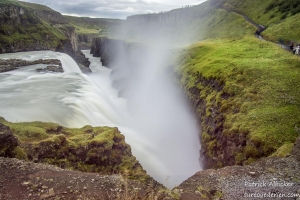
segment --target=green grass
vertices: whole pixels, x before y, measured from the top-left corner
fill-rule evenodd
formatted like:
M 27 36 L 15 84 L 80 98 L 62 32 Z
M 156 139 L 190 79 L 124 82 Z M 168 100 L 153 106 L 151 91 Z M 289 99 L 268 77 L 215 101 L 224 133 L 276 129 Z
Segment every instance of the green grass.
M 236 10 L 245 14 L 251 19 L 258 24 L 261 24 L 267 27 L 266 31 L 263 34 L 266 39 L 276 42 L 281 41 L 288 43 L 289 41 L 300 42 L 300 35 L 298 34 L 300 30 L 299 22 L 300 10 L 300 6 L 298 6 L 298 0 L 279 1 L 275 0 L 268 0 L 262 1 L 258 0 L 248 1 L 230 0 L 226 0 L 222 7 L 230 8 Z M 286 10 L 283 10 L 279 7 L 286 7 Z M 296 6 L 297 7 L 293 6 L 293 1 Z M 269 6 L 275 4 L 271 7 Z
M 3 5 L 11 5 L 9 4 L 19 5 L 19 2 L 16 0 L 1 0 L 0 3 L 1 7 Z
M 300 22 L 299 20 L 300 14 L 296 14 L 281 21 L 281 23 L 275 24 L 269 27 L 268 28 L 263 34 L 264 37 L 272 41 L 284 41 L 285 43 L 289 43 L 289 41 L 296 42 L 300 42 L 300 37 L 299 32 Z
M 184 75 L 181 79 L 181 84 L 186 86 L 187 90 L 194 87 L 200 89 L 200 96 L 205 99 L 207 105 L 214 105 L 217 103 L 225 117 L 223 135 L 232 136 L 243 134 L 247 134 L 247 144 L 244 148 L 245 162 L 257 159 L 258 157 L 270 155 L 283 146 L 288 143 L 293 143 L 300 134 L 295 127 L 299 126 L 300 120 L 300 78 L 300 58 L 292 55 L 274 44 L 258 40 L 253 37 L 245 37 L 242 39 L 224 39 L 206 40 L 191 47 L 181 58 L 183 61 L 179 70 Z M 220 91 L 214 91 L 198 82 L 200 76 L 208 80 L 213 79 L 224 85 L 224 88 Z M 214 141 L 206 133 L 202 138 L 209 144 Z M 228 99 L 222 99 L 221 94 L 226 94 L 230 96 Z M 257 153 L 256 149 L 262 150 L 262 155 Z M 203 127 L 205 133 L 210 127 Z M 236 160 L 241 160 L 239 154 L 237 154 Z M 211 115 L 208 110 L 206 114 Z M 211 148 L 208 144 L 207 148 Z

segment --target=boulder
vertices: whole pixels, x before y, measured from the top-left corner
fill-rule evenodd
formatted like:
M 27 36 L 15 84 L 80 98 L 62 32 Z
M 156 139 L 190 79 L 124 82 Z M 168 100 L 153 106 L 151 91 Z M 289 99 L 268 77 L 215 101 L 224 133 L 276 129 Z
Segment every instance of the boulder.
M 10 127 L 7 126 L 1 123 L 0 124 L 0 156 L 5 157 L 14 157 L 14 153 L 13 152 L 16 146 L 17 147 L 19 144 L 18 139 L 13 135 L 11 130 Z

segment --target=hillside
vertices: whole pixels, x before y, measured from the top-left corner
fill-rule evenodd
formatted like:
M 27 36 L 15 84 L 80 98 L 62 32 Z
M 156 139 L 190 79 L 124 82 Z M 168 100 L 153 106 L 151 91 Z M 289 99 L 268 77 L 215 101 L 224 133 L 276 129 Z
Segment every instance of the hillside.
M 229 8 L 233 10 L 240 11 L 248 16 L 254 21 L 267 27 L 267 29 L 263 34 L 266 38 L 271 40 L 275 42 L 288 43 L 291 41 L 296 42 L 300 42 L 299 30 L 300 25 L 299 21 L 300 13 L 300 1 L 296 0 L 280 1 L 269 0 L 265 1 L 244 1 L 230 0 L 225 2 L 220 6 L 223 8 Z
M 77 45 L 74 39 L 75 34 L 74 29 L 66 24 L 60 13 L 56 12 L 45 6 L 11 0 L 5 0 L 0 2 L 0 20 L 1 24 L 0 29 L 0 53 L 4 53 L 24 51 L 35 50 L 53 50 L 65 52 L 74 57 L 77 49 Z

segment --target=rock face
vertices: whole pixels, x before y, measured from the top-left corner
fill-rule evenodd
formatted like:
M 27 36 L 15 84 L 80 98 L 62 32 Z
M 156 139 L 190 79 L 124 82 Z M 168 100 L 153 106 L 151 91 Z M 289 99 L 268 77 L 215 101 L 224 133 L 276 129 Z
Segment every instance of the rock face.
M 86 58 L 84 54 L 80 51 L 77 51 L 76 53 L 75 60 L 79 65 L 80 68 L 83 73 L 91 73 L 91 71 L 89 67 L 90 63 L 89 59 Z
M 209 104 L 203 99 L 199 97 L 200 89 L 196 87 L 193 87 L 186 91 L 187 95 L 196 112 L 198 118 L 199 124 L 202 123 L 202 132 L 201 141 L 202 145 L 201 149 L 201 153 L 204 157 L 203 162 L 205 168 L 219 168 L 223 166 L 229 166 L 235 164 L 234 153 L 237 152 L 242 151 L 246 144 L 246 135 L 241 134 L 237 136 L 235 135 L 229 136 L 222 134 L 224 123 L 224 117 L 220 107 L 215 100 L 213 105 Z M 198 79 L 197 84 L 203 87 L 208 88 L 206 95 L 210 95 L 214 91 L 220 91 L 223 89 L 224 85 L 215 80 L 211 79 L 210 80 L 206 79 L 199 74 L 197 76 Z M 223 99 L 229 98 L 231 96 L 224 93 L 221 97 Z M 180 80 L 182 79 L 181 75 L 178 75 L 177 79 Z M 211 115 L 207 115 L 208 112 L 213 114 Z
M 13 135 L 11 130 L 10 127 L 7 126 L 1 123 L 0 124 L 0 156 L 12 157 L 14 156 L 13 151 L 18 145 L 19 144 L 17 138 Z
M 90 53 L 93 54 L 94 57 L 101 57 L 101 61 L 103 66 L 109 67 L 117 60 L 115 59 L 121 57 L 120 53 L 123 48 L 124 48 L 125 44 L 122 40 L 110 39 L 109 39 L 105 37 L 98 37 L 100 38 L 95 38 L 93 41 Z
M 38 72 L 50 72 L 48 71 L 53 72 L 62 72 L 60 73 L 64 72 L 63 68 L 59 66 L 47 66 L 47 67 L 43 69 L 41 68 L 35 70 Z
M 92 44 L 94 38 L 98 36 L 98 34 L 78 34 L 78 41 L 81 43 L 88 43 Z
M 86 50 L 91 48 L 93 40 L 99 35 L 97 34 L 78 34 L 78 49 L 81 50 Z

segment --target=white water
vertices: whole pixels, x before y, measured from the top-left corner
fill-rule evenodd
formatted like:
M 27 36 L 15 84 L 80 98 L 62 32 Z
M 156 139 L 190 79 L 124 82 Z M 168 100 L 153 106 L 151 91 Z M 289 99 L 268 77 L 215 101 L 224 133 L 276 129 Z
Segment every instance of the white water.
M 181 98 L 175 88 L 171 86 L 173 97 L 166 94 L 164 98 L 157 96 L 148 100 L 157 105 L 157 109 L 152 109 L 152 113 L 148 114 L 148 110 L 140 110 L 130 114 L 127 109 L 127 100 L 118 97 L 118 92 L 111 87 L 110 74 L 111 70 L 101 66 L 99 58 L 94 58 L 84 50 L 85 55 L 89 57 L 91 63 L 90 67 L 93 73 L 89 75 L 82 74 L 76 63 L 66 54 L 48 51 L 9 54 L 0 54 L 0 59 L 7 58 L 17 58 L 29 60 L 56 58 L 61 60 L 65 73 L 38 73 L 34 69 L 42 67 L 40 65 L 21 67 L 20 69 L 0 74 L 0 116 L 10 121 L 46 121 L 55 122 L 68 127 L 81 127 L 88 124 L 94 126 L 110 126 L 117 127 L 126 136 L 126 142 L 131 145 L 133 153 L 150 175 L 160 182 L 169 187 L 177 185 L 201 169 L 198 160 L 200 146 L 197 131 L 196 121 L 187 110 L 186 105 L 180 106 L 171 102 Z M 139 103 L 147 103 L 147 98 L 145 101 Z

